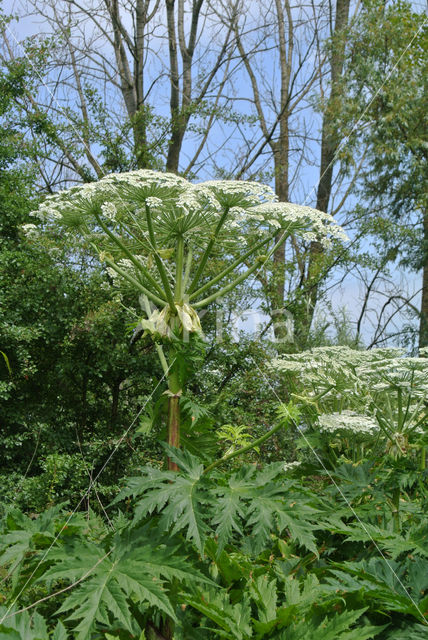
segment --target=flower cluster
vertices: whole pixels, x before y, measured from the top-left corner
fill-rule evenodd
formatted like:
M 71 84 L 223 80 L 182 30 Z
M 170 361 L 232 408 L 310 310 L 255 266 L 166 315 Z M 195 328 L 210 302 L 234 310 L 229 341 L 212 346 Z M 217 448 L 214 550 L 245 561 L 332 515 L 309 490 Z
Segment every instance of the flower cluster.
M 345 410 L 340 413 L 337 412 L 332 414 L 321 414 L 318 418 L 318 423 L 320 431 L 330 433 L 345 432 L 357 434 L 374 435 L 379 432 L 379 426 L 375 420 L 369 416 L 361 415 L 349 410 Z
M 289 203 L 277 202 L 277 197 L 269 186 L 255 182 L 226 180 L 222 181 L 210 181 L 194 184 L 174 174 L 155 172 L 148 169 L 119 174 L 109 174 L 97 182 L 82 185 L 48 196 L 33 215 L 43 220 L 67 220 L 67 213 L 71 208 L 76 213 L 80 212 L 83 219 L 91 215 L 98 204 L 101 215 L 110 220 L 116 220 L 118 210 L 122 212 L 122 222 L 128 213 L 133 219 L 145 217 L 141 210 L 141 196 L 149 207 L 161 212 L 160 223 L 171 222 L 171 206 L 174 210 L 174 219 L 182 215 L 194 218 L 198 212 L 201 218 L 192 228 L 199 235 L 202 226 L 211 226 L 217 222 L 218 216 L 227 206 L 226 228 L 232 229 L 251 224 L 268 229 L 301 230 L 306 239 L 327 242 L 331 239 L 346 240 L 346 236 L 331 216 L 311 208 Z M 139 208 L 135 206 L 136 198 L 140 200 Z M 138 220 L 144 228 L 144 220 Z M 210 218 L 215 213 L 215 220 Z
M 26 236 L 30 238 L 38 235 L 38 229 L 36 225 L 31 223 L 27 223 L 29 224 L 23 224 L 21 228 Z
M 271 187 L 254 182 L 238 181 L 211 181 L 194 184 L 174 174 L 143 170 L 128 173 L 111 174 L 94 183 L 84 184 L 49 196 L 34 214 L 46 224 L 57 225 L 88 240 L 91 246 L 96 248 L 110 275 L 147 296 L 151 302 L 164 309 L 170 308 L 176 317 L 179 309 L 175 307 L 190 301 L 195 309 L 207 304 L 229 287 L 242 281 L 242 268 L 246 278 L 268 261 L 279 242 L 283 242 L 289 235 L 309 241 L 316 239 L 326 243 L 333 239 L 342 240 L 345 236 L 330 216 L 311 208 L 287 203 L 280 203 Z M 213 284 L 222 283 L 208 293 L 209 283 L 199 284 L 210 254 L 220 251 L 230 259 L 231 268 L 225 267 Z M 198 255 L 202 265 L 195 264 L 194 255 Z M 252 265 L 246 269 L 250 255 Z
M 270 362 L 271 369 L 287 377 L 296 390 L 296 395 L 325 415 L 320 416 L 318 423 L 321 430 L 333 432 L 340 429 L 371 433 L 375 424 L 381 427 L 384 433 L 407 432 L 417 435 L 423 425 L 426 412 L 425 402 L 428 395 L 428 357 L 404 357 L 402 349 L 388 348 L 381 348 L 365 351 L 342 347 L 319 347 L 303 353 L 285 355 Z
M 116 217 L 117 211 L 117 209 L 114 203 L 110 202 L 107 202 L 101 205 L 101 211 L 104 216 L 110 220 L 114 221 Z

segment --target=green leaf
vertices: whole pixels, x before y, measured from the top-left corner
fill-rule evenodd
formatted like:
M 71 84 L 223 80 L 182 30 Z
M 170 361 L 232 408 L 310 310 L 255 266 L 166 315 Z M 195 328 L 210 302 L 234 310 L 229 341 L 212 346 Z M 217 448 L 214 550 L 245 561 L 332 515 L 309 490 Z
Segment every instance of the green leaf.
M 5 363 L 10 376 L 12 376 L 12 371 L 10 365 L 9 360 L 6 354 L 2 351 L 0 351 L 0 353 L 3 357 Z
M 243 534 L 243 527 L 240 519 L 244 519 L 246 515 L 246 511 L 245 504 L 243 500 L 245 496 L 249 496 L 252 489 L 251 477 L 253 472 L 246 467 L 243 467 L 237 472 L 231 475 L 227 486 L 216 486 L 212 491 L 213 496 L 216 500 L 216 507 L 212 521 L 212 525 L 218 525 L 215 532 L 218 537 L 218 542 L 217 557 L 219 557 L 226 544 L 230 541 L 233 530 L 242 536 Z
M 258 619 L 253 619 L 253 623 L 257 640 L 261 640 L 267 636 L 274 628 L 280 625 L 283 626 L 290 621 L 295 608 L 294 606 L 279 608 L 277 603 L 278 597 L 275 579 L 271 580 L 267 574 L 259 576 L 249 584 L 249 591 L 252 599 L 257 606 L 257 611 Z
M 161 513 L 159 524 L 160 528 L 173 534 L 181 531 L 185 531 L 186 539 L 193 542 L 201 554 L 202 554 L 208 529 L 203 517 L 203 506 L 207 499 L 204 490 L 205 480 L 202 476 L 204 466 L 188 452 L 178 450 L 174 448 L 167 448 L 168 454 L 180 467 L 181 473 L 169 473 L 157 474 L 156 478 L 159 482 L 157 486 L 143 481 L 145 492 L 142 498 L 137 502 L 134 521 L 138 522 L 155 511 Z M 153 474 L 149 471 L 149 477 L 153 479 Z
M 132 633 L 140 632 L 130 608 L 130 601 L 155 607 L 159 611 L 175 620 L 175 612 L 167 592 L 167 584 L 177 579 L 185 583 L 211 582 L 193 568 L 175 540 L 170 539 L 165 542 L 157 542 L 150 528 L 146 527 L 117 534 L 113 539 L 111 548 L 106 552 L 101 546 L 91 542 L 79 543 L 52 552 L 52 559 L 57 563 L 44 574 L 43 580 L 60 580 L 83 581 L 77 585 L 56 613 L 71 612 L 67 619 L 71 621 L 80 621 L 74 630 L 77 640 L 89 640 L 98 623 L 108 625 L 114 620 L 116 625 Z
M 0 620 L 7 615 L 0 626 L 0 640 L 46 640 L 48 637 L 48 632 L 46 622 L 40 614 L 36 613 L 30 614 L 26 611 L 16 613 L 15 607 L 9 610 L 5 607 L 0 607 Z
M 61 621 L 59 621 L 56 626 L 52 636 L 52 640 L 67 640 L 68 636 L 65 628 Z
M 195 597 L 185 596 L 186 602 L 214 622 L 222 629 L 231 635 L 220 635 L 220 637 L 230 638 L 231 637 L 237 640 L 246 640 L 252 637 L 251 618 L 251 610 L 248 596 L 245 592 L 240 603 L 230 604 L 229 596 L 226 592 L 215 590 L 207 590 Z
M 278 637 L 278 640 L 364 640 L 374 637 L 384 629 L 384 627 L 360 627 L 351 631 L 350 628 L 361 616 L 366 609 L 356 611 L 347 611 L 341 614 L 338 614 L 330 618 L 326 617 L 320 622 L 302 620 L 291 629 L 284 630 Z
M 388 633 L 388 640 L 425 640 L 427 636 L 427 625 L 416 624 L 410 625 L 407 624 L 400 629 L 391 629 Z
M 326 578 L 332 592 L 351 593 L 361 592 L 370 595 L 370 600 L 378 608 L 380 603 L 383 608 L 413 616 L 419 621 L 423 618 L 422 614 L 426 609 L 426 603 L 420 599 L 420 594 L 415 591 L 421 584 L 421 576 L 411 567 L 407 570 L 406 563 L 400 563 L 381 558 L 373 558 L 368 561 L 362 561 L 358 563 L 350 562 L 334 565 L 339 568 L 331 568 L 330 572 L 334 577 Z M 414 586 L 407 581 L 414 579 Z
M 97 621 L 107 625 L 111 624 L 107 613 L 112 613 L 114 619 L 124 628 L 131 632 L 133 631 L 133 618 L 129 610 L 126 597 L 114 577 L 110 577 L 115 568 L 111 566 L 102 574 L 97 574 L 69 596 L 63 605 L 58 609 L 57 614 L 73 610 L 66 620 L 81 620 L 74 630 L 77 640 L 85 640 L 90 637 Z
M 43 550 L 51 546 L 55 539 L 56 530 L 63 505 L 60 504 L 48 509 L 37 518 L 32 519 L 16 509 L 9 509 L 4 520 L 3 534 L 0 538 L 0 565 L 8 568 L 8 572 L 12 575 L 12 588 L 15 589 L 26 564 L 32 560 L 38 550 Z

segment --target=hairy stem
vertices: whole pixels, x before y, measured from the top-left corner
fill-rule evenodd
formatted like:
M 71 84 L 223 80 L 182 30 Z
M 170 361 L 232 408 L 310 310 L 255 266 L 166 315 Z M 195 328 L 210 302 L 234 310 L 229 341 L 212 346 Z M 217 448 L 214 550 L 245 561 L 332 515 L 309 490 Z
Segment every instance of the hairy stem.
M 177 238 L 176 253 L 176 271 L 175 296 L 175 302 L 182 302 L 183 286 L 183 278 L 184 256 L 184 241 L 181 236 Z
M 180 407 L 179 403 L 182 392 L 180 384 L 176 359 L 176 355 L 173 348 L 171 348 L 170 357 L 171 364 L 168 377 L 168 423 L 167 421 L 168 430 L 167 441 L 169 446 L 179 448 L 180 444 Z M 179 469 L 178 465 L 169 458 L 168 459 L 168 470 L 178 471 Z

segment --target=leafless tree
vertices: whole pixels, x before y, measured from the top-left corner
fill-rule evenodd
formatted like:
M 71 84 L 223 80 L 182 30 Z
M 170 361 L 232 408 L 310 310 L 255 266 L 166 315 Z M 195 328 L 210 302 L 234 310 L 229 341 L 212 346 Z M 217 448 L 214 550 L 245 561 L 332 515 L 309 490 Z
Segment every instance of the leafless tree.
M 93 0 L 82 2 L 78 0 L 28 0 L 27 17 L 39 25 L 38 40 L 49 39 L 48 65 L 39 71 L 40 89 L 37 96 L 27 96 L 22 106 L 31 111 L 48 114 L 52 124 L 51 139 L 55 129 L 63 133 L 52 141 L 61 152 L 56 161 L 65 160 L 68 167 L 81 179 L 88 179 L 88 167 L 98 178 L 106 171 L 127 169 L 115 160 L 108 162 L 110 152 L 117 144 L 128 151 L 128 164 L 141 168 L 162 168 L 174 172 L 195 170 L 213 121 L 227 76 L 234 47 L 232 28 L 219 23 L 207 0 Z M 22 55 L 11 30 L 4 35 L 8 43 L 4 54 L 10 57 Z M 185 135 L 189 132 L 188 146 L 194 149 L 187 167 L 179 166 Z
M 165 169 L 194 178 L 209 176 L 272 181 L 279 199 L 312 205 L 340 216 L 342 224 L 353 229 L 352 190 L 366 158 L 362 149 L 351 171 L 342 171 L 339 156 L 343 143 L 334 125 L 334 111 L 341 96 L 343 65 L 347 41 L 351 10 L 350 0 L 310 0 L 305 4 L 292 5 L 290 0 L 84 0 L 27 0 L 27 15 L 40 26 L 38 40 L 45 48 L 45 64 L 34 64 L 40 87 L 19 98 L 22 107 L 31 115 L 43 189 L 52 190 L 73 181 L 90 180 L 112 171 L 120 171 L 135 167 Z M 291 238 L 274 252 L 271 269 L 258 273 L 268 313 L 272 313 L 277 337 L 282 338 L 281 308 L 294 313 L 298 346 L 306 346 L 316 305 L 330 286 L 329 275 L 343 257 L 325 252 L 317 241 L 305 245 Z M 19 37 L 11 29 L 4 32 L 3 60 L 33 53 L 27 40 L 20 52 Z M 368 317 L 363 300 L 358 333 Z M 427 294 L 422 301 L 428 315 Z M 374 268 L 376 287 L 381 281 Z

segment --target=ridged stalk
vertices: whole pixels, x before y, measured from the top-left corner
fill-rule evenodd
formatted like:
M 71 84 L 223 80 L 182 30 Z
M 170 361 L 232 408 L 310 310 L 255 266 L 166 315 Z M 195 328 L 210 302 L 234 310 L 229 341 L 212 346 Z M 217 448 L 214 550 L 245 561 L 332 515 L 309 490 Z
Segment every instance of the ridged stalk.
M 176 362 L 175 364 L 176 355 L 173 349 L 171 349 L 170 356 L 170 361 L 172 363 L 168 379 L 168 420 L 167 424 L 168 428 L 167 441 L 169 446 L 179 448 L 180 444 L 180 397 L 182 393 Z M 174 471 L 178 471 L 179 469 L 178 465 L 169 458 L 168 459 L 168 469 Z
M 400 519 L 400 489 L 401 488 L 397 487 L 393 489 L 392 497 L 392 501 L 393 507 L 392 511 L 394 526 L 394 532 L 399 533 L 401 528 Z

